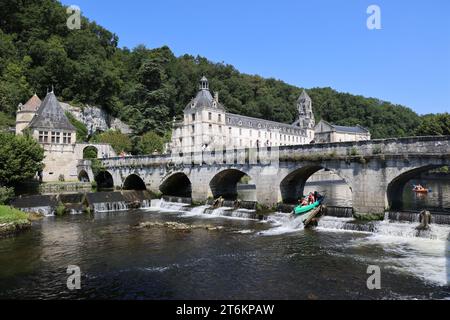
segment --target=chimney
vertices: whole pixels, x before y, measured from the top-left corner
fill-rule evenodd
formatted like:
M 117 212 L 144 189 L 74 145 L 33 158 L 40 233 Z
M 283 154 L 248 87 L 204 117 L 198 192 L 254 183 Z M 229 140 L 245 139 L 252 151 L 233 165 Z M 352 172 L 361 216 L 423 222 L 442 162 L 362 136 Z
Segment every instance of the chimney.
M 218 104 L 219 102 L 219 92 L 215 92 L 214 99 Z

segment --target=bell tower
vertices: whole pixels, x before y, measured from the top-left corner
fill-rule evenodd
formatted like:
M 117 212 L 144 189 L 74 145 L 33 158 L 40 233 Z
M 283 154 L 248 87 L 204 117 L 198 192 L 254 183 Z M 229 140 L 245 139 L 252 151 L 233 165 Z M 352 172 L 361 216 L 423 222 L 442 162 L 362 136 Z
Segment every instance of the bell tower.
M 308 138 L 312 141 L 315 135 L 315 124 L 316 126 L 313 110 L 312 104 L 312 100 L 304 89 L 302 93 L 297 101 L 297 108 L 299 113 L 299 117 L 298 124 L 301 128 L 307 131 Z

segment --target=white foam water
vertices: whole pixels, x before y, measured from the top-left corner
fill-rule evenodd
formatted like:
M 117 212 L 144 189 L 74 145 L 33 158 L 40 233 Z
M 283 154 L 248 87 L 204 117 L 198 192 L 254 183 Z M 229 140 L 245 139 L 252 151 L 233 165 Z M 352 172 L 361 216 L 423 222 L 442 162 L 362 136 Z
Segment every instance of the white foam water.
M 267 222 L 273 226 L 273 228 L 259 233 L 260 235 L 269 236 L 285 234 L 298 232 L 304 229 L 303 221 L 300 217 L 296 217 L 289 213 L 277 213 L 272 215 L 268 218 Z

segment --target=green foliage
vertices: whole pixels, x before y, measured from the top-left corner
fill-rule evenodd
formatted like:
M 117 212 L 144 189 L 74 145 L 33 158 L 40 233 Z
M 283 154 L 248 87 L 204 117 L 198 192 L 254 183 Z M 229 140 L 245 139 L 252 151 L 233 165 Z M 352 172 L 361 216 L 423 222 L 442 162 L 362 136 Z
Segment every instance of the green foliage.
M 90 147 L 88 147 L 83 150 L 83 159 L 88 160 L 98 159 L 98 149 L 92 146 Z
M 64 216 L 66 214 L 67 210 L 65 206 L 62 202 L 59 202 L 57 207 L 56 208 L 55 212 L 57 216 Z
M 86 126 L 81 122 L 76 119 L 70 112 L 67 112 L 65 113 L 68 118 L 70 122 L 76 129 L 77 138 L 77 142 L 87 142 L 88 136 L 88 130 Z
M 93 138 L 94 142 L 110 144 L 115 151 L 119 154 L 123 151 L 126 152 L 131 152 L 132 148 L 132 141 L 129 136 L 120 132 L 120 131 L 112 130 L 105 132 L 98 135 Z
M 143 135 L 140 139 L 138 143 L 138 153 L 141 154 L 153 154 L 154 152 L 161 153 L 163 152 L 164 146 L 164 139 L 154 132 L 152 131 Z
M 8 206 L 6 206 L 0 205 L 0 224 L 11 223 L 27 223 L 28 221 L 28 214 L 21 211 Z
M 427 115 L 422 117 L 420 126 L 416 130 L 415 134 L 419 136 L 431 136 L 450 135 L 450 113 L 443 113 L 445 114 Z
M 98 159 L 92 159 L 91 162 L 92 163 L 91 166 L 93 173 L 94 177 L 96 177 L 100 172 L 105 171 L 105 169 L 102 164 L 100 160 Z M 95 188 L 97 187 L 95 184 L 95 187 L 93 186 L 92 187 Z M 96 183 L 94 180 L 92 183 Z
M 14 126 L 15 125 L 15 121 L 13 117 L 9 115 L 2 112 L 0 112 L 0 130 L 4 129 L 4 130 Z
M 44 151 L 40 145 L 31 137 L 25 136 L 17 136 L 7 133 L 0 133 L 0 184 L 8 186 L 34 178 L 37 172 L 41 171 L 43 168 Z
M 15 195 L 14 189 L 12 188 L 4 187 L 0 187 L 0 205 L 10 204 L 9 203 L 9 202 Z

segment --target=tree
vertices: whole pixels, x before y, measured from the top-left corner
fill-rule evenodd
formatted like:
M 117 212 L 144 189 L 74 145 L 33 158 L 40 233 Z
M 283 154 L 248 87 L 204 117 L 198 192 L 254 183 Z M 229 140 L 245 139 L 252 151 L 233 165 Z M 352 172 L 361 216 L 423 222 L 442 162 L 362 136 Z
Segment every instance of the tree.
M 38 172 L 43 169 L 44 150 L 32 137 L 26 136 L 17 136 L 7 133 L 0 133 L 0 185 L 5 186 L 12 186 L 18 183 L 34 178 Z
M 77 142 L 86 142 L 88 139 L 88 131 L 87 127 L 83 123 L 79 121 L 69 112 L 65 112 L 65 113 L 68 118 L 70 122 L 76 129 Z
M 117 153 L 126 152 L 130 152 L 132 149 L 132 142 L 129 136 L 120 132 L 120 131 L 111 130 L 104 133 L 98 135 L 93 138 L 94 141 L 99 143 L 103 143 L 110 144 L 115 151 Z
M 162 153 L 164 148 L 164 139 L 158 135 L 154 132 L 148 132 L 141 137 L 139 142 L 138 145 L 138 150 L 139 154 L 151 154 L 155 152 Z
M 450 135 L 450 114 L 444 113 L 445 114 L 427 115 L 422 117 L 420 126 L 417 129 L 415 133 L 420 136 L 427 136 L 446 135 Z

